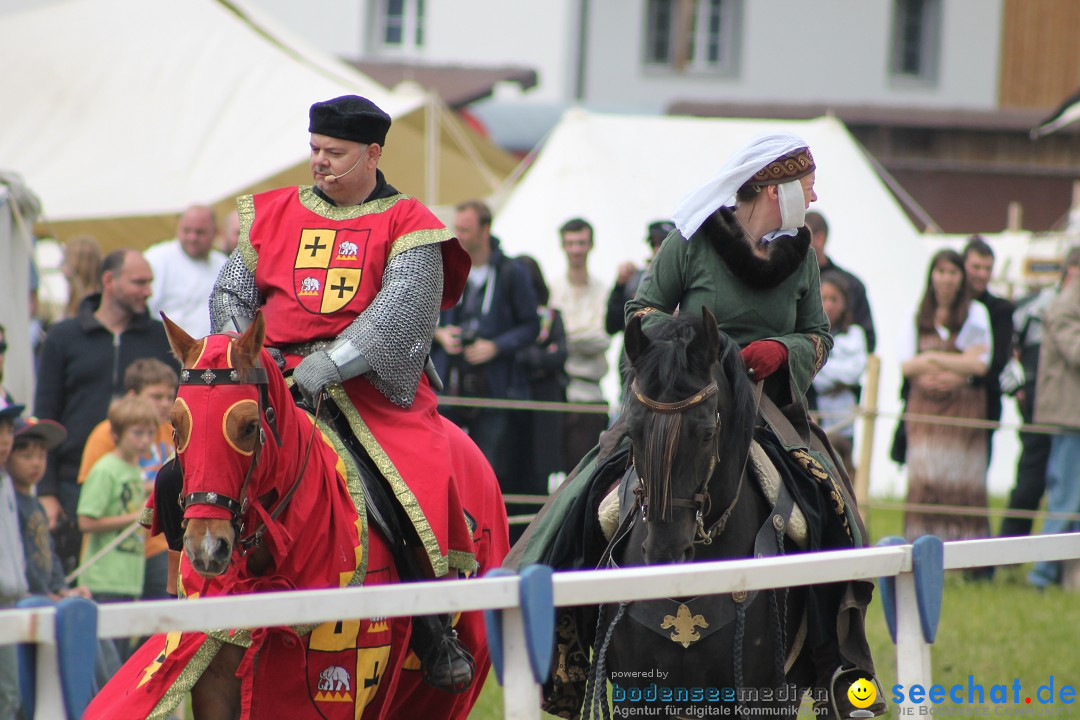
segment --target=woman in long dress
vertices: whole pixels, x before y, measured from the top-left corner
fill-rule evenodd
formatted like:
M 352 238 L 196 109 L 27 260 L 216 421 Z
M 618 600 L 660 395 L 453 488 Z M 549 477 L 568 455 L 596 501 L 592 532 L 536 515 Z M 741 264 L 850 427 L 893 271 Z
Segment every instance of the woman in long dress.
M 986 308 L 965 293 L 966 280 L 962 256 L 953 250 L 941 250 L 932 257 L 927 285 L 916 318 L 909 331 L 901 372 L 911 384 L 907 413 L 961 419 L 985 419 L 985 387 L 972 384 L 969 379 L 986 373 L 992 348 L 989 319 Z M 986 430 L 957 424 L 907 420 L 908 503 L 985 509 L 987 503 L 986 476 L 987 467 Z M 944 541 L 988 537 L 990 528 L 985 514 L 972 515 L 949 512 L 907 512 L 905 519 L 905 536 L 910 540 L 931 533 Z

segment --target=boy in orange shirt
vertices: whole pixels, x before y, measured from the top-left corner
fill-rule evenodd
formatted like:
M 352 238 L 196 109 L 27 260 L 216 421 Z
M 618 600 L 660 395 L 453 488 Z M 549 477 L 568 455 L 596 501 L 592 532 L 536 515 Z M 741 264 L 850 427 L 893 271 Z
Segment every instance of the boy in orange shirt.
M 173 433 L 169 418 L 178 386 L 178 377 L 173 369 L 159 360 L 148 358 L 135 361 L 127 369 L 124 376 L 125 395 L 146 399 L 155 407 L 159 422 L 150 450 L 139 458 L 139 464 L 142 469 L 147 493 L 151 495 L 158 470 L 174 453 Z M 146 540 L 146 569 L 142 599 L 158 599 L 171 597 L 165 589 L 168 570 L 168 555 L 164 536 L 159 534 Z M 116 446 L 110 423 L 107 419 L 95 427 L 85 444 L 78 475 L 79 485 L 84 482 L 92 467 L 101 457 L 114 450 Z

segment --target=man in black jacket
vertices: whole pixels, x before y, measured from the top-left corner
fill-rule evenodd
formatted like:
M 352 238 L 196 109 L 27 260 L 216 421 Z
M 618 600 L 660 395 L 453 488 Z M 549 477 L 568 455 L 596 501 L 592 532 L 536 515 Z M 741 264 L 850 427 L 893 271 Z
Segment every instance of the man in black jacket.
M 445 385 L 445 394 L 455 396 L 525 400 L 529 399 L 528 371 L 516 360 L 516 352 L 534 343 L 539 333 L 538 304 L 530 276 L 524 266 L 503 254 L 498 239 L 490 235 L 491 211 L 483 202 L 469 201 L 458 205 L 454 223 L 455 234 L 473 262 L 468 282 L 460 303 L 441 312 L 432 347 L 432 359 Z M 518 475 L 512 458 L 513 439 L 520 434 L 515 413 L 506 409 L 461 407 L 448 409 L 444 414 L 467 431 L 489 460 L 504 492 L 517 492 L 514 480 Z
M 992 355 L 986 375 L 973 381 L 985 386 L 987 403 L 986 420 L 1000 421 L 1002 410 L 1002 398 L 1000 382 L 1000 375 L 1012 354 L 1013 340 L 1013 319 L 1014 306 L 1009 300 L 992 294 L 988 289 L 994 265 L 994 252 L 987 242 L 978 235 L 973 235 L 964 248 L 963 255 L 968 293 L 972 298 L 986 306 L 991 323 Z M 988 465 L 992 448 L 993 430 L 988 430 L 987 443 Z
M 805 217 L 805 224 L 811 232 L 811 242 L 816 254 L 820 272 L 831 271 L 838 273 L 847 281 L 849 306 L 854 323 L 862 327 L 865 332 L 868 352 L 873 353 L 876 346 L 876 335 L 865 286 L 861 280 L 849 271 L 835 264 L 825 251 L 829 228 L 823 215 L 815 211 L 808 211 Z
M 39 498 L 46 511 L 56 542 L 57 550 L 68 572 L 77 565 L 82 537 L 75 524 L 79 490 L 77 476 L 84 444 L 91 430 L 106 417 L 111 398 L 123 394 L 123 375 L 128 366 L 139 358 L 156 358 L 176 368 L 161 321 L 149 318 L 146 305 L 151 293 L 152 270 L 140 253 L 132 250 L 117 250 L 104 257 L 99 274 L 103 291 L 83 299 L 76 317 L 60 321 L 50 328 L 42 348 L 35 397 L 35 413 L 38 417 L 57 421 L 68 429 L 67 440 L 49 454 L 47 472 L 38 487 Z

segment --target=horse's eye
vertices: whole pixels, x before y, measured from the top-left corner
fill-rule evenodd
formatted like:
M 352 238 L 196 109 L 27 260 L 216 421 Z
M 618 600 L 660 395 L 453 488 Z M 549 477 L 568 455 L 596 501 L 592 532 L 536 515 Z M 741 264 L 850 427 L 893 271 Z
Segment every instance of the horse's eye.
M 260 429 L 260 420 L 257 402 L 246 398 L 235 403 L 227 409 L 224 415 L 222 431 L 227 441 L 236 450 L 244 455 L 250 455 L 257 446 Z

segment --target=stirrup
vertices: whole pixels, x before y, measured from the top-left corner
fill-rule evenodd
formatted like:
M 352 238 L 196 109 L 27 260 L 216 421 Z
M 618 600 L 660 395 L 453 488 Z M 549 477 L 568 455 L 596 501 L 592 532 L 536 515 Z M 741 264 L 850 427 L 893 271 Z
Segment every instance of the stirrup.
M 446 633 L 435 639 L 431 647 L 421 660 L 422 677 L 427 684 L 437 689 L 456 694 L 465 692 L 472 686 L 475 670 L 475 662 L 471 654 L 459 640 L 456 630 L 447 629 Z
M 815 702 L 814 707 L 817 718 L 825 717 L 837 720 L 847 720 L 861 718 L 870 718 L 886 714 L 888 709 L 880 683 L 873 674 L 855 667 L 842 668 L 838 667 L 832 676 L 827 699 Z M 877 695 L 866 707 L 857 707 L 847 693 L 853 684 L 860 680 L 869 684 Z

